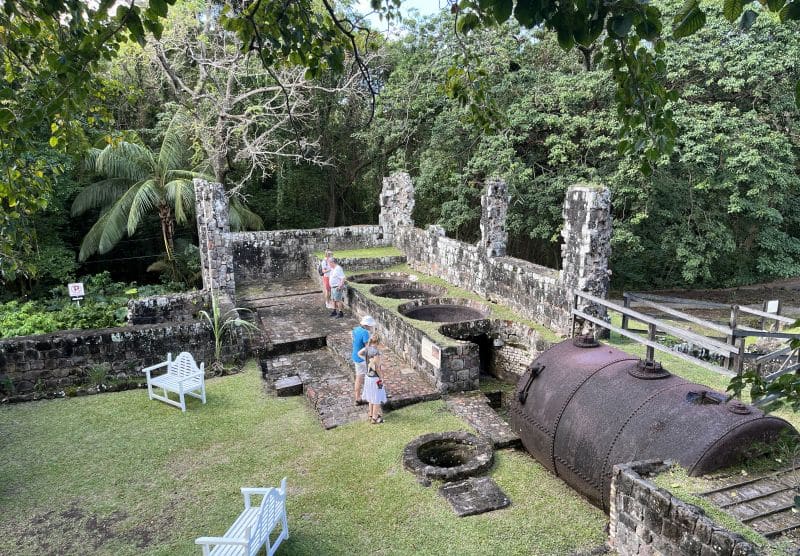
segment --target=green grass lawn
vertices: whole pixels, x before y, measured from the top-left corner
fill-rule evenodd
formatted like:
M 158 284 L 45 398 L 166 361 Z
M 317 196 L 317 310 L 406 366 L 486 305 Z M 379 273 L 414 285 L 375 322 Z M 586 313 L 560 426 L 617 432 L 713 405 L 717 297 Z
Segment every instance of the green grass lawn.
M 428 402 L 388 413 L 385 425 L 354 424 L 324 431 L 303 398 L 277 398 L 266 395 L 255 362 L 250 362 L 242 374 L 208 380 L 208 404 L 191 399 L 187 413 L 148 399 L 145 390 L 0 406 L 0 554 L 199 554 L 194 537 L 223 534 L 242 507 L 239 487 L 275 485 L 287 475 L 290 539 L 283 544 L 280 554 L 564 554 L 603 543 L 606 517 L 523 453 L 509 450 L 498 451 L 491 475 L 513 501 L 509 509 L 458 519 L 434 487 L 423 488 L 401 465 L 402 447 L 423 433 L 466 428 L 462 421 L 446 411 L 442 402 Z

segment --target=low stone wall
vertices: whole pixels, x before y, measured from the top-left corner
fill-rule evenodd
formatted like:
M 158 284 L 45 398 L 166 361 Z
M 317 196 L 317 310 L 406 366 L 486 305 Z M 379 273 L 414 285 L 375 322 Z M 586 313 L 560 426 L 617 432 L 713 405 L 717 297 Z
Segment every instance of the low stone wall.
M 108 366 L 108 378 L 123 379 L 141 377 L 142 368 L 165 360 L 167 352 L 175 354 L 188 350 L 198 362 L 205 361 L 207 369 L 214 357 L 214 338 L 206 324 L 199 321 L 133 326 L 93 330 L 70 331 L 0 340 L 0 383 L 4 396 L 12 394 L 19 396 L 34 393 L 56 392 L 68 387 L 86 384 L 90 369 L 100 365 Z M 222 356 L 223 362 L 229 363 L 245 358 L 258 343 L 252 341 L 236 330 L 225 344 Z
M 440 227 L 432 226 L 426 231 L 415 228 L 402 228 L 395 233 L 396 244 L 406 255 L 410 266 L 422 272 L 439 277 L 459 287 L 473 291 L 486 298 L 509 306 L 527 317 L 565 334 L 570 324 L 571 299 L 570 290 L 561 282 L 558 271 L 511 257 L 488 257 L 483 248 L 448 238 Z
M 405 360 L 411 367 L 423 372 L 442 393 L 475 389 L 479 387 L 480 366 L 478 346 L 473 343 L 456 341 L 457 345 L 441 346 L 432 341 L 420 330 L 411 325 L 397 313 L 384 308 L 353 288 L 348 288 L 348 301 L 353 312 L 359 315 L 371 314 L 376 320 L 378 333 L 384 337 L 393 350 Z M 431 350 L 438 350 L 440 361 L 438 368 L 424 357 L 422 351 L 425 345 Z
M 382 228 L 372 225 L 333 228 L 248 232 L 230 233 L 236 279 L 237 283 L 243 283 L 266 279 L 276 279 L 280 280 L 299 279 L 309 275 L 308 256 L 310 252 L 327 249 L 340 250 L 389 246 L 384 236 Z
M 455 339 L 464 340 L 483 335 L 492 343 L 491 358 L 485 371 L 499 379 L 512 384 L 516 384 L 527 368 L 531 361 L 551 345 L 543 339 L 537 331 L 521 323 L 503 320 L 494 319 L 448 324 L 443 325 L 440 330 L 444 335 Z
M 198 312 L 202 309 L 207 309 L 210 305 L 209 291 L 203 290 L 169 295 L 162 295 L 130 300 L 127 305 L 128 309 L 127 323 L 131 325 L 154 324 L 169 322 L 182 322 L 195 320 Z
M 701 509 L 681 501 L 666 491 L 657 487 L 645 477 L 662 472 L 670 467 L 670 462 L 654 461 L 644 461 L 615 466 L 612 477 L 609 534 L 609 544 L 620 556 L 637 555 L 660 555 L 671 556 L 690 555 L 741 556 L 757 554 L 755 547 L 743 538 L 720 527 L 707 517 Z

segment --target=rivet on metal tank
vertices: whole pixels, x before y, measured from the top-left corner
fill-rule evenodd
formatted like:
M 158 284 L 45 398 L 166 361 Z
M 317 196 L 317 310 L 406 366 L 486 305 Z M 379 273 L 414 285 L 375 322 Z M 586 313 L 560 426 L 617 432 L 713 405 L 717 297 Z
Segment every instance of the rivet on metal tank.
M 596 338 L 595 338 L 593 334 L 586 334 L 582 335 L 578 335 L 573 338 L 573 345 L 577 347 L 584 348 L 590 348 L 597 347 L 600 345 Z
M 647 380 L 660 379 L 666 378 L 672 375 L 659 363 L 651 360 L 640 360 L 636 366 L 629 369 L 628 374 L 636 378 Z

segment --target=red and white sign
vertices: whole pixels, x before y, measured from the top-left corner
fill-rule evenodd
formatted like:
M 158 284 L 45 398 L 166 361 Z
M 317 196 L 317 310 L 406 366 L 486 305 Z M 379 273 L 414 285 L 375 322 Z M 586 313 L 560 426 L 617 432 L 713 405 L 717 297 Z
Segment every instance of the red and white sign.
M 421 345 L 421 350 L 423 359 L 431 364 L 437 369 L 441 367 L 441 351 L 440 347 L 430 341 L 427 337 L 423 337 Z
M 68 283 L 68 289 L 70 297 L 75 298 L 79 297 L 81 298 L 85 296 L 84 289 L 84 283 Z

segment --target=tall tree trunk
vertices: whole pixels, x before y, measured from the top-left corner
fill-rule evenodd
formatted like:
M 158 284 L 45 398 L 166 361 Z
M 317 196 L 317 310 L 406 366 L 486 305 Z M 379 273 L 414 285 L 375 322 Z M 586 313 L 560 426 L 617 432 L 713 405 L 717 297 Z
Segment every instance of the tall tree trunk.
M 171 207 L 167 203 L 162 203 L 158 209 L 164 243 L 167 255 L 167 259 L 170 261 L 174 261 L 174 236 L 175 222 Z
M 337 195 L 335 180 L 329 178 L 328 195 L 328 214 L 326 223 L 327 227 L 335 227 L 338 210 Z

